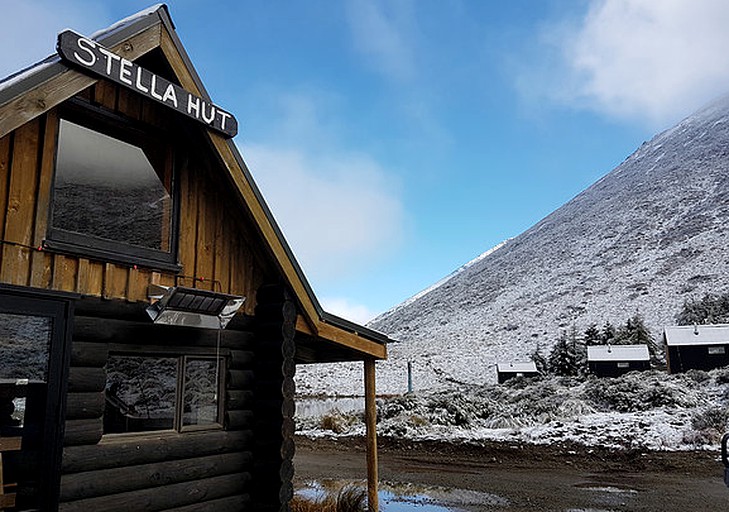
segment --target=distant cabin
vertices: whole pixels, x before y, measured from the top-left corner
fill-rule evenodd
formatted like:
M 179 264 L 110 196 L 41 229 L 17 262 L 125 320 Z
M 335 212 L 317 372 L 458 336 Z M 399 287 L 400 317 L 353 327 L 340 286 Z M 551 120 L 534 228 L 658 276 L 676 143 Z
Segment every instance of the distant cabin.
M 499 384 L 503 383 L 512 378 L 517 377 L 535 377 L 540 375 L 534 362 L 524 362 L 520 363 L 497 363 L 497 378 Z
M 650 355 L 647 345 L 604 345 L 600 346 L 587 346 L 588 367 L 590 372 L 599 377 L 616 377 L 631 371 L 641 371 L 650 369 Z
M 714 324 L 716 325 L 680 326 L 665 327 L 663 336 L 666 350 L 668 373 L 678 373 L 693 369 L 707 370 L 729 365 L 729 324 Z

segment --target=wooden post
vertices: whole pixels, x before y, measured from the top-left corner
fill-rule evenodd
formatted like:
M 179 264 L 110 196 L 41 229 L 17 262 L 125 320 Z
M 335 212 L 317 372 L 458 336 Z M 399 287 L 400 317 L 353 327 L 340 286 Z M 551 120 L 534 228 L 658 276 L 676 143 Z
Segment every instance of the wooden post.
M 367 470 L 368 492 L 368 508 L 369 512 L 379 512 L 378 493 L 378 462 L 376 428 L 375 377 L 375 360 L 371 358 L 367 358 L 364 362 L 365 406 L 365 416 L 367 444 Z

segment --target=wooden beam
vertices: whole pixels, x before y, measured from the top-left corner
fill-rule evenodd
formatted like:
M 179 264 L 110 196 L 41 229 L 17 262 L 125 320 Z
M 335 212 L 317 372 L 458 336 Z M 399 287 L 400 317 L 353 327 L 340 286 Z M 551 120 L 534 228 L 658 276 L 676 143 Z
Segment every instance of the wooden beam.
M 368 497 L 368 508 L 369 512 L 379 512 L 378 487 L 378 460 L 377 445 L 376 422 L 376 407 L 375 394 L 376 390 L 375 367 L 375 360 L 371 358 L 367 358 L 364 362 L 365 413 L 366 433 L 367 479 Z
M 18 96 L 0 107 L 0 138 L 56 106 L 99 81 L 81 72 L 69 68 L 55 76 Z M 120 43 L 110 48 L 111 51 L 130 60 L 134 60 L 160 45 L 160 22 Z
M 334 342 L 376 359 L 387 359 L 387 350 L 386 345 L 371 341 L 339 328 L 323 322 L 318 322 L 318 336 Z

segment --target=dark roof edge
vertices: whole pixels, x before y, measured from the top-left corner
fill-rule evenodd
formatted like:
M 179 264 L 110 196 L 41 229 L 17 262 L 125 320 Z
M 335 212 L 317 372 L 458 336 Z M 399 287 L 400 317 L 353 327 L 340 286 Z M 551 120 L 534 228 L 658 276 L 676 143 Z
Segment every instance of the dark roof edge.
M 60 62 L 60 57 L 56 54 L 52 54 L 44 59 L 29 66 L 20 71 L 2 79 L 0 83 L 0 106 L 5 104 L 68 69 L 66 65 Z M 96 33 L 94 39 L 105 46 L 112 46 L 141 32 L 160 21 L 162 17 L 160 13 L 167 11 L 167 7 L 163 4 L 153 11 L 144 10 L 128 18 L 129 22 L 111 26 Z

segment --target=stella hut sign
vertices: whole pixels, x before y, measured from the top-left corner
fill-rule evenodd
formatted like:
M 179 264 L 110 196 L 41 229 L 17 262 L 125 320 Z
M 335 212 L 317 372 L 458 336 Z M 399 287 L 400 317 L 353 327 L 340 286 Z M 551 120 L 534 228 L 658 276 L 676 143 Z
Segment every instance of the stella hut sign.
M 233 115 L 157 75 L 114 53 L 95 42 L 72 31 L 68 30 L 60 33 L 58 37 L 57 50 L 63 61 L 86 69 L 94 74 L 110 80 L 171 108 L 204 124 L 227 137 L 236 136 L 238 128 L 237 121 Z

